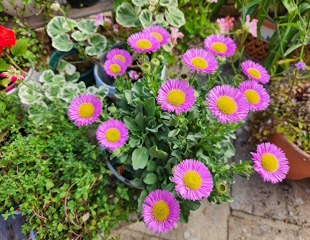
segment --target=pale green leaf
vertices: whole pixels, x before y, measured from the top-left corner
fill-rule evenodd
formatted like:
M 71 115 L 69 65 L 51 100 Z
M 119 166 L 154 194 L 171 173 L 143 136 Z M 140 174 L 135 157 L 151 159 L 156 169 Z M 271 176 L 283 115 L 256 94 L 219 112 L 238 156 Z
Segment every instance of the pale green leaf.
M 124 2 L 116 8 L 116 19 L 117 23 L 118 23 L 124 27 L 139 27 L 140 25 L 140 21 L 138 15 L 135 10 L 129 3 L 125 2 Z
M 74 45 L 70 38 L 68 34 L 64 33 L 63 33 L 56 36 L 52 39 L 52 45 L 56 50 L 61 51 L 67 52 L 71 50 L 72 49 Z
M 145 168 L 146 165 L 148 161 L 149 157 L 147 148 L 143 147 L 137 149 L 135 149 L 132 154 L 132 159 L 133 169 L 136 170 Z

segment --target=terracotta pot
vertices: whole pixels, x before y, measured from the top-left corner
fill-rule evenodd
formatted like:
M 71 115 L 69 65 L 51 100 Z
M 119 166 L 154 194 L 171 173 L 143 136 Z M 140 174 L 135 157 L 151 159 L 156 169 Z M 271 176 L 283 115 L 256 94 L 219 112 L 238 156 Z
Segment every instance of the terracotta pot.
M 298 146 L 293 143 L 289 142 L 283 134 L 279 134 L 275 133 L 277 134 L 273 134 L 269 137 L 269 141 L 279 147 L 283 150 L 288 160 L 290 165 L 290 169 L 287 176 L 287 179 L 298 180 L 308 178 L 310 178 L 310 155 L 305 152 L 298 147 Z

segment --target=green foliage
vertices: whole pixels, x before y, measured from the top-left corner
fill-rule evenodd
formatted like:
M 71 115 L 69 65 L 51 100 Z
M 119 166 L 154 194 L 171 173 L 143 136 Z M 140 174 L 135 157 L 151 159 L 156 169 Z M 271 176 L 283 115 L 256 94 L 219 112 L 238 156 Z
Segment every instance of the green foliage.
M 78 22 L 72 19 L 62 16 L 57 16 L 52 19 L 48 22 L 46 29 L 47 33 L 52 41 L 52 45 L 56 50 L 61 51 L 67 52 L 73 49 L 77 49 L 79 53 L 79 57 L 83 60 L 91 61 L 99 58 L 104 51 L 107 45 L 107 41 L 106 37 L 101 34 L 97 33 L 97 28 L 94 24 L 94 21 L 89 19 L 84 19 Z
M 132 0 L 132 4 L 126 1 L 121 3 L 117 3 L 116 14 L 116 20 L 121 26 L 126 27 L 141 27 L 145 28 L 151 25 L 160 25 L 167 28 L 169 26 L 171 26 L 179 28 L 185 24 L 185 18 L 183 13 L 178 7 L 178 0 L 159 0 Z
M 107 95 L 109 89 L 104 86 L 97 88 L 86 88 L 85 83 L 81 82 L 77 83 L 78 77 L 73 80 L 70 77 L 76 72 L 70 72 L 72 73 L 69 77 L 71 81 L 68 81 L 64 75 L 54 74 L 52 70 L 47 70 L 42 72 L 39 78 L 39 83 L 32 80 L 30 80 L 19 88 L 18 96 L 20 97 L 20 101 L 24 104 L 28 105 L 28 110 L 29 118 L 36 124 L 41 125 L 46 123 L 45 116 L 49 111 L 50 107 L 49 106 L 52 102 L 56 102 L 63 107 L 67 107 L 72 100 L 74 98 L 80 94 L 85 93 L 91 93 L 98 96 L 102 101 Z M 70 66 L 65 65 L 64 69 L 68 68 L 67 69 L 68 73 Z
M 255 114 L 252 120 L 252 127 L 254 131 L 254 135 L 259 141 L 266 140 L 271 133 L 279 133 L 284 134 L 289 141 L 294 143 L 306 152 L 310 154 L 310 118 L 309 114 L 310 110 L 309 108 L 310 104 L 310 87 L 309 83 L 310 77 L 310 73 L 298 74 L 294 71 L 288 73 L 288 75 L 272 79 L 269 90 L 271 98 L 268 109 L 259 114 Z
M 49 107 L 49 112 L 44 116 L 46 124 L 39 126 L 24 118 L 24 127 L 10 134 L 4 145 L 0 145 L 1 160 L 0 165 L 1 172 L 0 177 L 1 188 L 0 193 L 0 212 L 5 211 L 4 218 L 8 217 L 14 210 L 13 206 L 18 205 L 25 217 L 25 223 L 22 230 L 26 233 L 34 229 L 37 233 L 37 239 L 73 239 L 80 235 L 84 239 L 95 239 L 98 234 L 104 233 L 105 237 L 122 221 L 128 220 L 128 216 L 132 211 L 135 204 L 128 198 L 136 193 L 116 181 L 111 175 L 102 159 L 102 153 L 94 144 L 94 139 L 90 137 L 95 129 L 91 128 L 78 128 L 69 121 L 66 115 L 66 108 L 52 102 Z M 2 96 L 0 107 L 1 116 L 7 117 L 4 121 L 10 121 L 11 126 L 1 126 L 1 129 L 12 129 L 17 122 L 14 118 L 18 105 L 11 107 L 10 101 L 13 97 Z

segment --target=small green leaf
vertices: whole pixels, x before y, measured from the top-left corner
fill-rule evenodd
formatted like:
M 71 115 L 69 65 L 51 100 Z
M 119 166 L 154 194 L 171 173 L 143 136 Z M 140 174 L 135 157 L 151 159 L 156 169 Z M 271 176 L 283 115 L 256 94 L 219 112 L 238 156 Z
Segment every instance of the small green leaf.
M 139 19 L 141 23 L 144 28 L 148 27 L 152 25 L 152 12 L 147 9 L 144 9 L 144 11 L 143 9 L 139 15 Z
M 158 176 L 156 174 L 152 173 L 149 174 L 145 177 L 143 181 L 147 184 L 150 185 L 151 185 L 155 184 L 158 180 Z
M 88 36 L 88 33 L 83 32 L 79 31 L 74 31 L 71 35 L 72 38 L 77 41 L 82 42 L 86 40 Z
M 143 106 L 144 112 L 146 116 L 155 116 L 155 98 L 151 97 L 151 98 L 146 99 L 143 104 Z
M 70 38 L 68 34 L 64 33 L 63 33 L 56 36 L 52 39 L 52 46 L 59 51 L 63 51 L 66 52 L 70 51 L 73 47 L 74 46 L 73 43 Z
M 28 40 L 26 39 L 19 39 L 15 42 L 17 43 L 11 48 L 11 51 L 13 55 L 18 57 L 20 56 L 24 56 L 26 53 L 28 44 Z
M 4 71 L 8 70 L 8 69 L 10 65 L 5 62 L 4 59 L 0 58 L 0 71 Z
M 140 7 L 144 6 L 147 2 L 147 0 L 132 0 L 132 3 L 136 6 Z
M 57 231 L 60 232 L 63 230 L 63 224 L 61 223 L 59 223 L 57 227 Z
M 125 118 L 123 119 L 126 126 L 130 131 L 137 131 L 138 129 L 137 125 L 135 124 L 135 120 L 133 118 L 129 117 L 125 116 L 127 117 L 123 117 Z
M 95 33 L 97 31 L 97 27 L 94 25 L 94 21 L 90 19 L 85 19 L 77 23 L 77 28 L 81 31 L 88 34 L 93 33 Z
M 174 27 L 179 28 L 185 24 L 186 23 L 185 18 L 183 12 L 178 9 L 179 8 L 173 7 L 172 8 L 168 8 L 168 11 L 165 11 L 165 17 L 166 19 L 169 23 L 171 25 Z
M 39 82 L 46 83 L 44 82 L 48 83 L 52 83 L 53 81 L 53 79 L 55 75 L 53 71 L 51 70 L 46 70 L 44 71 L 43 71 L 39 78 Z
M 167 159 L 168 155 L 165 151 L 159 150 L 158 150 L 157 146 L 152 146 L 149 150 L 149 154 L 151 157 L 164 160 Z
M 134 179 L 129 182 L 134 186 L 137 187 L 139 187 L 143 186 L 142 180 L 137 178 Z
M 133 168 L 134 170 L 143 169 L 144 169 L 148 161 L 149 157 L 148 153 L 148 149 L 144 147 L 140 147 L 142 148 L 135 149 L 132 154 L 132 158 Z
M 51 180 L 47 179 L 46 182 L 46 189 L 49 190 L 54 186 L 54 184 Z
M 141 25 L 139 20 L 138 15 L 135 10 L 129 3 L 125 2 L 124 2 L 116 8 L 116 22 L 124 27 L 138 27 Z
M 144 129 L 144 117 L 142 113 L 141 112 L 137 113 L 137 114 L 135 118 L 135 123 L 137 124 L 138 128 L 143 129 Z

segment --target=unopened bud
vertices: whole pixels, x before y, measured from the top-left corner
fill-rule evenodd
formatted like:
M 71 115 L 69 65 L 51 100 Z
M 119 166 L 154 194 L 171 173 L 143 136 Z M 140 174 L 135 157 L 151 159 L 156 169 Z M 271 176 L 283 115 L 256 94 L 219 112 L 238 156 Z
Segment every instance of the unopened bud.
M 151 64 L 155 66 L 159 66 L 160 65 L 160 61 L 156 58 L 152 58 L 154 59 L 151 59 Z
M 60 4 L 58 3 L 53 3 L 53 5 L 52 3 L 50 8 L 54 11 L 58 11 L 60 8 Z
M 151 69 L 151 67 L 148 63 L 144 63 L 141 67 L 142 71 L 146 73 L 149 73 Z

